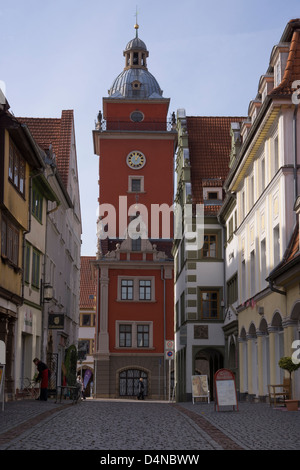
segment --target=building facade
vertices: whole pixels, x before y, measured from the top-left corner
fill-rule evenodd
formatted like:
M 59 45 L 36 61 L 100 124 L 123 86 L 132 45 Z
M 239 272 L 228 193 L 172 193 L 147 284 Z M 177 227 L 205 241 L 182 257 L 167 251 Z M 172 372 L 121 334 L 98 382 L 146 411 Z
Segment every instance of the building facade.
M 234 236 L 237 244 L 237 263 L 238 307 L 237 306 L 239 351 L 240 393 L 250 399 L 265 399 L 268 393 L 268 384 L 282 383 L 284 372 L 277 364 L 281 356 L 291 356 L 293 340 L 299 339 L 299 293 L 295 287 L 300 282 L 299 271 L 294 274 L 293 282 L 287 284 L 280 275 L 280 266 L 288 267 L 289 247 L 296 229 L 297 220 L 294 208 L 299 192 L 299 168 L 300 156 L 298 143 L 300 127 L 299 121 L 297 89 L 300 69 L 299 57 L 300 51 L 299 20 L 292 20 L 287 24 L 279 43 L 273 48 L 267 72 L 260 78 L 256 98 L 249 104 L 248 119 L 240 127 L 241 145 L 232 162 L 231 169 L 225 184 L 227 194 L 236 199 L 236 220 Z M 296 372 L 293 392 L 299 394 L 299 372 Z M 227 245 L 227 256 L 231 247 Z
M 45 155 L 46 168 L 44 174 L 47 183 L 57 198 L 52 201 L 47 201 L 45 227 L 46 236 L 45 243 L 45 254 L 40 274 L 41 282 L 40 286 L 41 304 L 41 327 L 39 343 L 35 355 L 40 357 L 52 369 L 50 389 L 55 390 L 56 386 L 61 384 L 64 376 L 64 364 L 66 352 L 69 347 L 77 348 L 79 321 L 80 263 L 81 237 L 81 216 L 75 133 L 74 116 L 72 110 L 63 110 L 60 118 L 18 118 L 21 122 L 27 125 L 33 137 Z M 51 297 L 45 296 L 45 291 L 51 287 Z
M 177 115 L 178 139 L 178 148 L 176 164 L 177 183 L 176 202 L 186 213 L 190 206 L 193 222 L 191 228 L 184 232 L 182 239 L 175 239 L 173 249 L 175 264 L 175 336 L 176 362 L 176 396 L 178 400 L 190 400 L 192 396 L 192 375 L 207 375 L 211 398 L 214 398 L 213 381 L 214 373 L 219 369 L 229 364 L 230 360 L 225 346 L 223 326 L 228 312 L 226 301 L 226 286 L 224 282 L 225 267 L 224 262 L 224 251 L 225 237 L 224 228 L 218 217 L 218 213 L 223 203 L 223 184 L 228 173 L 231 147 L 231 129 L 234 124 L 240 122 L 242 118 L 228 117 L 190 117 L 185 115 L 185 110 L 179 110 Z M 232 365 L 236 372 L 237 366 L 235 361 Z M 195 234 L 195 238 L 190 236 L 190 230 Z
M 25 318 L 21 310 L 24 300 L 25 279 L 23 250 L 26 242 L 25 238 L 31 230 L 31 195 L 34 176 L 43 172 L 45 166 L 42 156 L 27 127 L 25 126 L 10 113 L 8 101 L 3 97 L 0 107 L 0 211 L 1 235 L 0 298 L 0 340 L 5 342 L 6 353 L 5 396 L 9 399 L 14 398 L 16 387 L 20 387 L 20 378 L 18 374 L 18 356 L 16 352 L 16 347 L 19 343 L 21 332 L 25 333 L 27 320 L 31 322 L 31 346 L 36 340 L 36 333 L 39 321 L 37 312 L 31 317 Z
M 91 256 L 81 256 L 80 271 L 80 315 L 78 337 L 78 355 L 77 372 L 82 378 L 84 385 L 86 396 L 93 396 L 94 388 L 94 353 L 96 314 L 96 279 L 94 273 L 94 267 L 93 263 L 96 258 Z
M 177 133 L 167 116 L 170 100 L 163 97 L 158 83 L 148 70 L 147 64 L 148 52 L 145 44 L 138 36 L 138 27 L 136 24 L 136 37 L 129 42 L 124 50 L 125 68 L 114 81 L 109 91 L 109 97 L 103 99 L 103 116 L 99 113 L 98 123 L 93 133 L 95 154 L 99 155 L 99 197 L 98 250 L 95 265 L 97 280 L 97 303 L 95 361 L 95 395 L 99 397 L 136 397 L 139 378 L 143 378 L 147 397 L 165 397 L 170 389 L 171 361 L 165 360 L 165 341 L 173 339 L 173 259 L 171 253 L 173 233 L 173 170 Z

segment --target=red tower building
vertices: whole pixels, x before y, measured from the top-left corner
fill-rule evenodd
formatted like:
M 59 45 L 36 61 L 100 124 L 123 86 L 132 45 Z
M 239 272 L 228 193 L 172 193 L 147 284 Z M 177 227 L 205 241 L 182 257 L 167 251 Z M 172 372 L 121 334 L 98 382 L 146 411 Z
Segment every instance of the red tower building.
M 95 397 L 136 397 L 139 379 L 143 378 L 146 396 L 150 398 L 167 398 L 169 388 L 170 362 L 165 359 L 165 341 L 172 341 L 174 336 L 174 304 L 173 261 L 171 253 L 173 233 L 173 197 L 174 155 L 177 144 L 176 124 L 168 121 L 169 99 L 163 98 L 161 89 L 147 67 L 148 52 L 145 44 L 138 36 L 138 26 L 136 25 L 136 37 L 128 43 L 124 51 L 125 67 L 114 81 L 107 97 L 103 99 L 103 115 L 99 111 L 98 122 L 93 133 L 95 154 L 99 155 L 99 196 L 98 249 L 95 264 L 98 290 L 95 353 Z

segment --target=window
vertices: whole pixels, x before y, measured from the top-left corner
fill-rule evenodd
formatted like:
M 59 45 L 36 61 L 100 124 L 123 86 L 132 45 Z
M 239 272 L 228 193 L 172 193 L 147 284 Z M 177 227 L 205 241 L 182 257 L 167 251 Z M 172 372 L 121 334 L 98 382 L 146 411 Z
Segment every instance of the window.
M 274 140 L 274 174 L 276 174 L 279 168 L 279 151 L 278 140 L 278 136 L 276 136 L 276 138 Z
M 9 179 L 19 192 L 24 196 L 25 194 L 25 175 L 26 167 L 25 160 L 21 156 L 11 141 L 9 151 L 9 171 L 8 173 Z
M 262 279 L 261 277 L 262 284 L 264 283 L 266 276 L 266 241 L 265 239 L 261 241 L 261 273 Z
M 135 178 L 131 180 L 131 191 L 134 192 L 140 192 L 141 190 L 141 180 L 139 178 Z
M 87 327 L 91 327 L 95 325 L 95 314 L 93 313 L 81 313 L 80 318 L 80 326 Z
M 155 279 L 152 275 L 148 277 L 144 276 L 130 278 L 119 276 L 118 281 L 118 294 L 117 301 L 147 302 L 151 302 L 155 301 Z
M 276 87 L 280 84 L 281 80 L 281 69 L 280 62 L 279 59 L 275 65 L 274 77 L 275 81 L 274 86 Z
M 141 237 L 139 237 L 135 239 L 133 237 L 132 239 L 132 251 L 141 251 Z
M 232 216 L 229 221 L 228 226 L 228 242 L 233 236 L 234 229 L 233 226 L 233 216 Z
M 264 191 L 265 187 L 265 158 L 264 156 L 261 160 L 261 194 Z
M 243 220 L 244 220 L 245 216 L 245 191 L 243 190 L 241 194 L 241 222 L 240 220 L 241 224 Z
M 131 347 L 132 345 L 132 326 L 130 325 L 120 325 L 119 328 L 119 346 L 122 347 Z
M 273 232 L 273 236 L 274 252 L 274 267 L 279 263 L 280 259 L 280 236 L 279 225 L 278 225 L 274 228 Z
M 246 292 L 246 264 L 244 259 L 242 262 L 242 270 L 241 275 L 242 279 L 241 286 L 242 291 L 241 292 L 241 300 L 245 300 L 246 298 L 247 293 Z
M 137 346 L 140 347 L 149 347 L 149 325 L 137 325 Z
M 207 234 L 208 235 L 204 235 L 204 241 L 202 251 L 202 256 L 205 258 L 216 258 L 217 256 L 217 235 Z
M 143 379 L 144 387 L 144 396 L 147 396 L 148 392 L 148 376 L 144 371 L 136 369 L 130 369 L 120 372 L 119 377 L 119 392 L 120 396 L 137 396 L 138 392 L 138 385 L 140 377 L 144 378 Z
M 2 215 L 1 228 L 1 253 L 2 257 L 6 259 L 13 265 L 18 266 L 19 242 L 19 232 L 15 225 L 3 216 Z
M 149 280 L 140 280 L 139 283 L 139 299 L 142 300 L 151 300 L 151 281 Z
M 237 274 L 235 274 L 227 283 L 227 301 L 228 305 L 231 305 L 238 300 L 238 281 Z
M 84 361 L 86 355 L 92 354 L 94 350 L 94 341 L 90 339 L 79 339 L 78 342 L 78 350 L 79 356 L 81 356 Z
M 122 279 L 121 284 L 121 299 L 124 300 L 133 300 L 133 280 Z
M 180 320 L 182 326 L 185 320 L 185 292 L 183 292 L 180 297 Z
M 34 249 L 32 251 L 32 274 L 31 283 L 33 287 L 39 288 L 40 286 L 40 253 Z
M 153 322 L 135 321 L 126 321 L 122 320 L 116 322 L 116 331 L 115 342 L 117 348 L 130 348 L 134 349 L 141 348 L 153 348 Z
M 219 291 L 201 291 L 200 294 L 200 304 L 201 318 L 204 319 L 218 319 L 219 317 Z
M 36 187 L 34 186 L 33 185 L 32 194 L 32 213 L 35 217 L 35 218 L 39 220 L 39 222 L 42 222 L 42 207 L 43 199 L 40 193 Z
M 218 200 L 218 193 L 216 192 L 208 192 L 208 199 L 211 200 Z
M 249 210 L 251 210 L 254 204 L 254 199 L 255 201 L 254 194 L 254 177 L 255 176 L 251 175 L 249 183 Z
M 251 295 L 254 295 L 256 291 L 256 285 L 255 266 L 255 253 L 253 249 L 250 254 L 250 264 L 251 282 Z
M 137 176 L 129 175 L 128 178 L 128 192 L 133 193 L 131 192 L 138 193 L 144 192 L 144 176 Z

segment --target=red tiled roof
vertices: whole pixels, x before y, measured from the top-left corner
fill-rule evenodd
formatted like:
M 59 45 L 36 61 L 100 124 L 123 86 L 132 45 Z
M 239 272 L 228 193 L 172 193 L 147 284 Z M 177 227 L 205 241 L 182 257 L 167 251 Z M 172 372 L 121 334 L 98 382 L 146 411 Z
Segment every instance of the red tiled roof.
M 69 163 L 71 148 L 71 140 L 73 125 L 73 110 L 63 110 L 60 118 L 31 118 L 23 117 L 17 118 L 20 122 L 27 125 L 34 139 L 43 150 L 48 150 L 51 144 L 56 157 L 56 164 L 63 183 L 67 189 L 69 169 Z
M 300 26 L 300 20 L 298 19 L 296 20 L 291 20 L 288 24 L 288 28 L 291 28 L 293 30 L 292 35 L 287 62 L 284 73 L 283 78 L 279 86 L 273 89 L 270 93 L 271 96 L 284 96 L 292 94 L 295 88 L 291 88 L 294 81 L 299 80 L 300 76 L 300 34 L 299 30 Z
M 80 282 L 80 309 L 91 309 L 95 306 L 96 290 L 96 278 L 93 278 L 92 273 L 92 269 L 91 262 L 96 260 L 96 257 L 92 256 L 81 256 Z
M 211 181 L 215 180 L 215 187 L 219 186 L 224 183 L 229 171 L 229 164 L 231 148 L 231 137 L 230 133 L 231 127 L 231 123 L 244 121 L 246 117 L 187 117 L 187 124 L 191 171 L 191 180 L 193 204 L 197 204 L 203 203 L 203 187 L 207 186 L 207 180 Z M 220 208 L 218 204 L 205 207 L 205 214 L 209 213 L 216 214 Z

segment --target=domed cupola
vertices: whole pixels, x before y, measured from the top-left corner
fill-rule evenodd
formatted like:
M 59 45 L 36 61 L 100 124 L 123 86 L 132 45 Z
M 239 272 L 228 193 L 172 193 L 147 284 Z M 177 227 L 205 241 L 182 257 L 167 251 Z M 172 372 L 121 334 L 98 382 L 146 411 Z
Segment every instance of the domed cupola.
M 123 53 L 125 57 L 125 65 L 124 69 L 117 77 L 114 81 L 108 93 L 111 98 L 126 98 L 139 99 L 160 98 L 162 95 L 162 91 L 154 76 L 148 71 L 147 64 L 147 60 L 149 53 L 145 44 L 138 36 L 138 30 L 139 26 L 136 23 L 135 27 L 136 31 L 136 37 L 128 42 Z

